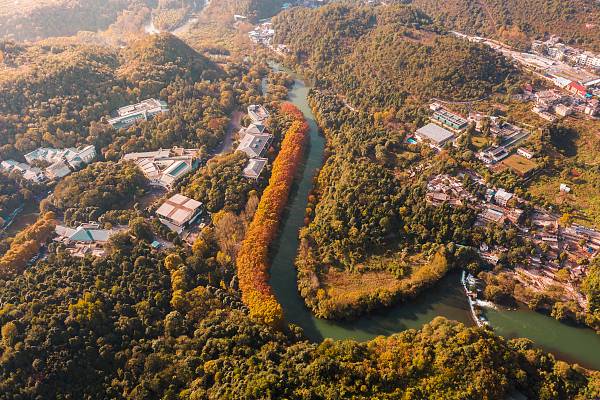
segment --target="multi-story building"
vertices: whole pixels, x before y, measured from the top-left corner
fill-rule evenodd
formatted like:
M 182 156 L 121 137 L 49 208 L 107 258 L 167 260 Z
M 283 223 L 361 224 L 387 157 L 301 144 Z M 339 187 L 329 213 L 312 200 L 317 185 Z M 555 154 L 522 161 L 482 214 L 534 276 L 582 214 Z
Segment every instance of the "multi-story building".
M 149 180 L 152 185 L 170 188 L 183 177 L 200 166 L 198 157 L 199 149 L 187 149 L 176 147 L 171 149 L 161 149 L 153 152 L 131 153 L 124 155 L 123 160 L 134 162 Z
M 112 125 L 116 129 L 125 128 L 132 125 L 141 120 L 147 120 L 158 114 L 168 112 L 169 110 L 167 103 L 163 101 L 151 98 L 143 101 L 139 103 L 119 108 L 117 112 L 118 116 L 108 120 L 108 123 Z

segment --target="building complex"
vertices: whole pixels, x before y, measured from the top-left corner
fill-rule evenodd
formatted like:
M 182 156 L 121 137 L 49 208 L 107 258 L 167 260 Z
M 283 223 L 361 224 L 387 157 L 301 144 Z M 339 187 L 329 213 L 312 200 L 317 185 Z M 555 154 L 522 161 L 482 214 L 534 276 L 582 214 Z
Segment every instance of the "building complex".
M 167 103 L 163 101 L 151 98 L 153 99 L 148 99 L 136 104 L 126 106 L 119 108 L 117 112 L 118 116 L 114 118 L 109 119 L 108 123 L 116 129 L 125 128 L 132 125 L 141 120 L 147 120 L 158 114 L 164 113 L 169 111 Z
M 199 149 L 187 149 L 176 147 L 170 149 L 162 149 L 151 152 L 131 153 L 124 155 L 123 160 L 133 162 L 137 165 L 148 179 L 152 185 L 170 188 L 184 176 L 198 168 L 199 164 Z

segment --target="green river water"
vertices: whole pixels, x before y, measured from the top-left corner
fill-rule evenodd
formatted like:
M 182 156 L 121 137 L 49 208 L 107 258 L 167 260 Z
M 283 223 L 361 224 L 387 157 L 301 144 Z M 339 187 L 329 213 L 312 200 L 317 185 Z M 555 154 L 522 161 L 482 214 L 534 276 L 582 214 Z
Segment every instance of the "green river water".
M 321 341 L 326 338 L 368 340 L 379 335 L 388 335 L 412 328 L 417 329 L 437 316 L 441 316 L 473 326 L 466 297 L 462 289 L 459 273 L 450 273 L 433 288 L 414 300 L 361 318 L 351 322 L 336 322 L 316 318 L 308 310 L 298 292 L 294 262 L 299 244 L 298 233 L 304 222 L 304 211 L 315 174 L 322 164 L 325 145 L 325 140 L 320 134 L 307 100 L 308 88 L 299 76 L 294 75 L 296 83 L 289 93 L 289 101 L 295 104 L 304 114 L 310 126 L 310 141 L 304 168 L 300 173 L 290 197 L 286 214 L 283 219 L 279 237 L 274 247 L 271 271 L 271 285 L 284 310 L 286 320 L 303 328 L 307 337 L 314 341 Z M 538 346 L 569 362 L 576 362 L 583 366 L 600 370 L 600 337 L 591 330 L 563 324 L 549 317 L 524 309 L 509 311 L 488 309 L 486 315 L 495 331 L 504 337 L 524 337 L 532 339 Z M 276 65 L 272 66 L 276 69 L 281 69 Z

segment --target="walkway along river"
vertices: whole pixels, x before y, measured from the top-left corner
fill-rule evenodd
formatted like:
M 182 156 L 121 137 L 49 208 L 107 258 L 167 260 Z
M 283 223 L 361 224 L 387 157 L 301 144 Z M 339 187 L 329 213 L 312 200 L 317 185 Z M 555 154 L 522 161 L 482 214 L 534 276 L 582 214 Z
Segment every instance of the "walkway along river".
M 294 262 L 299 244 L 298 233 L 304 222 L 304 215 L 307 198 L 313 183 L 313 178 L 322 164 L 325 145 L 325 139 L 321 136 L 307 101 L 308 88 L 299 76 L 294 75 L 295 83 L 289 94 L 289 100 L 303 112 L 310 126 L 310 142 L 302 176 L 298 178 L 290 198 L 286 215 L 281 227 L 280 235 L 274 247 L 271 271 L 271 285 L 284 310 L 286 320 L 303 328 L 307 337 L 314 341 L 320 341 L 326 338 L 368 340 L 379 335 L 388 335 L 412 328 L 417 329 L 437 316 L 459 321 L 469 326 L 474 326 L 465 294 L 460 283 L 460 276 L 458 272 L 448 274 L 440 283 L 414 300 L 361 318 L 351 322 L 336 322 L 316 318 L 308 310 L 298 292 Z M 589 368 L 600 369 L 600 337 L 591 330 L 568 326 L 543 315 L 522 309 L 517 311 L 504 311 L 490 310 L 486 313 L 491 325 L 498 333 L 507 337 L 529 337 L 545 350 L 555 353 L 557 357 L 570 362 L 576 362 Z

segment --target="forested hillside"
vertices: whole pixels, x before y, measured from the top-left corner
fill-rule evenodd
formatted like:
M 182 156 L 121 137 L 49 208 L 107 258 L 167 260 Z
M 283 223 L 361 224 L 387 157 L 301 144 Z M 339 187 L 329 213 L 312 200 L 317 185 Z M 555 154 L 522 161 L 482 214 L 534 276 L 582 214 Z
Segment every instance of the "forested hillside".
M 259 20 L 259 19 L 268 18 L 278 13 L 281 9 L 282 5 L 288 1 L 282 0 L 211 0 L 206 9 L 206 14 L 213 16 L 216 18 L 227 20 L 233 20 L 233 15 L 242 15 L 255 22 Z
M 363 109 L 376 108 L 399 109 L 417 99 L 422 101 L 434 97 L 449 99 L 474 99 L 488 95 L 502 83 L 512 70 L 508 63 L 491 49 L 454 38 L 440 35 L 428 16 L 413 8 L 401 5 L 385 6 L 354 6 L 334 4 L 316 9 L 295 8 L 274 18 L 277 42 L 288 45 L 291 50 L 290 61 L 304 68 L 319 88 L 328 89 L 346 97 L 351 105 Z
M 110 159 L 116 159 L 125 151 L 138 151 L 176 145 L 211 149 L 220 140 L 228 123 L 227 115 L 237 103 L 248 104 L 259 94 L 260 82 L 255 81 L 260 71 L 241 64 L 231 64 L 224 70 L 195 51 L 179 39 L 169 34 L 147 36 L 120 51 L 102 47 L 64 44 L 55 39 L 32 45 L 24 45 L 11 42 L 0 43 L 3 59 L 0 81 L 0 126 L 5 133 L 0 139 L 0 158 L 15 158 L 40 146 L 64 148 L 88 143 L 96 145 L 98 151 Z M 161 98 L 169 103 L 170 113 L 117 132 L 104 121 L 118 108 L 150 97 Z
M 19 40 L 32 40 L 55 36 L 71 36 L 82 30 L 89 31 L 103 30 L 116 21 L 118 16 L 125 10 L 132 6 L 146 3 L 150 5 L 157 2 L 153 0 L 47 0 L 43 1 L 31 0 L 24 0 L 16 3 L 9 1 L 0 1 L 0 38 L 7 37 Z
M 466 0 L 407 0 L 403 3 L 410 3 L 423 10 L 437 22 L 448 28 L 467 33 L 488 35 L 520 46 L 527 47 L 531 39 L 544 37 L 553 34 L 561 36 L 566 42 L 591 49 L 600 50 L 600 36 L 598 32 L 600 21 L 600 5 L 597 1 L 575 0 L 566 1 L 560 0 L 480 0 L 476 1 Z
M 321 344 L 312 344 L 301 339 L 297 331 L 278 331 L 252 321 L 241 303 L 237 292 L 218 280 L 229 280 L 215 257 L 215 243 L 208 239 L 206 245 L 175 249 L 170 255 L 153 251 L 147 242 L 120 235 L 111 245 L 111 254 L 105 259 L 74 259 L 61 251 L 26 271 L 23 275 L 0 281 L 0 399 L 31 398 L 126 399 L 262 399 L 267 398 L 330 399 L 463 398 L 466 392 L 471 398 L 503 399 L 514 388 L 535 399 L 591 399 L 598 395 L 598 377 L 587 378 L 581 369 L 571 367 L 533 349 L 527 340 L 506 341 L 488 331 L 437 319 L 419 331 L 409 330 L 397 335 L 364 343 L 349 341 L 326 341 Z

